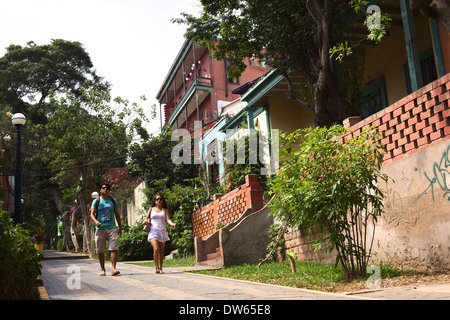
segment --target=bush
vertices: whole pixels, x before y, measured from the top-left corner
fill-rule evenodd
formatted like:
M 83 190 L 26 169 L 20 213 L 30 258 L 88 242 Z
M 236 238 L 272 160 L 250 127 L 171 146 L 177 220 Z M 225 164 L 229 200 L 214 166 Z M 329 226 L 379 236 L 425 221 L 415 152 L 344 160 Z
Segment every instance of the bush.
M 31 236 L 21 225 L 13 226 L 10 218 L 8 212 L 0 211 L 0 299 L 28 299 L 30 282 L 36 279 L 41 273 L 41 266 L 42 254 L 35 249 L 34 245 L 31 241 Z
M 378 185 L 378 181 L 387 180 L 387 176 L 381 173 L 384 151 L 380 141 L 381 135 L 372 128 L 364 128 L 359 135 L 346 137 L 345 141 L 340 139 L 347 131 L 341 126 L 334 126 L 330 128 L 321 128 L 300 130 L 286 136 L 282 134 L 284 148 L 280 152 L 280 157 L 284 158 L 282 169 L 270 184 L 270 193 L 274 196 L 271 203 L 272 211 L 276 218 L 289 226 L 304 227 L 318 227 L 323 238 L 316 240 L 316 248 L 320 249 L 323 244 L 327 244 L 329 250 L 337 249 L 337 257 L 348 279 L 358 278 L 365 275 L 373 244 L 376 219 L 382 214 L 383 205 L 382 200 L 384 195 Z
M 180 256 L 185 257 L 192 255 L 194 251 L 193 231 L 192 222 L 190 218 L 191 207 L 184 205 L 190 209 L 183 208 L 177 211 L 173 216 L 172 221 L 178 226 L 174 229 L 169 226 L 169 238 L 170 236 L 172 246 L 177 249 Z
M 142 230 L 143 226 L 142 222 L 138 222 L 135 226 L 130 227 L 124 223 L 122 236 L 118 238 L 119 246 L 118 261 L 129 261 L 148 260 L 152 259 L 153 254 L 153 250 L 150 244 L 147 239 L 148 233 Z

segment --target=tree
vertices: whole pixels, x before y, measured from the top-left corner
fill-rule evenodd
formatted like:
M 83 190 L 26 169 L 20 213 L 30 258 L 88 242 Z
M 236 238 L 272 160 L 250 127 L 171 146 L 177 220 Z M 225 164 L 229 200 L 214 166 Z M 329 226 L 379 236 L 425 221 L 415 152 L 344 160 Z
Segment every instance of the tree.
M 335 249 L 337 253 L 337 262 L 341 263 L 347 279 L 354 279 L 365 275 L 373 244 L 376 220 L 382 213 L 383 206 L 382 201 L 384 196 L 382 191 L 378 186 L 379 181 L 386 180 L 387 176 L 380 172 L 384 153 L 384 149 L 380 141 L 380 134 L 371 128 L 366 128 L 357 136 L 352 136 L 341 126 L 333 126 L 329 128 L 301 129 L 289 135 L 281 134 L 282 146 L 279 157 L 286 159 L 282 162 L 280 172 L 270 181 L 270 193 L 273 197 L 270 204 L 272 214 L 285 225 L 281 228 L 290 227 L 318 228 L 320 236 L 315 242 L 314 246 L 319 249 L 325 244 L 330 251 Z
M 36 154 L 36 150 L 31 150 L 27 144 L 29 140 L 28 127 L 32 124 L 46 124 L 48 116 L 53 113 L 52 106 L 48 102 L 50 95 L 63 95 L 70 90 L 76 97 L 80 97 L 83 83 L 98 84 L 105 91 L 109 91 L 109 84 L 97 76 L 89 56 L 81 43 L 55 39 L 50 44 L 38 45 L 31 41 L 26 46 L 10 45 L 5 55 L 0 58 L 0 107 L 2 114 L 20 112 L 24 113 L 27 117 L 28 123 L 23 129 L 23 146 L 22 153 L 25 159 L 23 178 L 24 194 L 26 198 L 24 202 L 25 221 L 39 221 L 47 226 L 48 240 L 52 237 L 50 233 L 50 227 L 56 223 L 56 216 L 51 216 L 55 211 L 49 202 L 45 208 L 41 199 L 47 199 L 50 191 L 60 216 L 64 215 L 65 210 L 57 184 L 51 182 L 52 175 L 46 163 L 37 158 L 31 159 Z M 14 162 L 14 140 L 9 142 L 2 139 L 1 144 L 4 149 L 8 165 L 3 173 L 8 174 Z M 3 117 L 0 125 L 4 136 L 14 136 L 13 128 L 9 119 Z M 56 225 L 52 230 L 56 230 Z
M 174 22 L 187 24 L 186 36 L 214 50 L 213 56 L 219 60 L 228 57 L 235 67 L 228 72 L 236 77 L 246 68 L 242 58 L 251 57 L 265 59 L 268 65 L 279 70 L 288 82 L 287 93 L 290 98 L 314 111 L 320 125 L 330 126 L 334 123 L 341 123 L 346 117 L 360 114 L 356 103 L 345 98 L 330 67 L 330 47 L 334 45 L 341 33 L 348 28 L 349 24 L 363 16 L 370 1 L 364 0 L 352 0 L 348 1 L 338 0 L 276 0 L 268 2 L 261 0 L 202 0 L 203 10 L 199 18 L 185 13 L 181 13 L 182 18 L 173 19 Z M 448 0 L 430 0 L 416 1 L 410 0 L 412 8 L 420 8 L 430 16 L 434 17 L 445 26 L 450 13 Z M 383 13 L 380 26 L 374 26 L 370 19 L 365 21 L 369 39 L 379 42 L 386 32 L 389 20 Z M 300 95 L 294 91 L 294 83 L 299 81 L 308 84 L 311 98 L 306 94 Z M 348 54 L 350 50 L 344 41 L 334 47 Z
M 197 176 L 198 172 L 198 166 L 191 164 L 175 164 L 171 157 L 172 149 L 180 142 L 171 140 L 172 134 L 171 130 L 154 137 L 149 137 L 140 144 L 133 144 L 130 149 L 130 160 L 127 167 L 130 174 L 141 177 L 146 183 L 146 187 L 152 189 L 156 192 L 162 188 L 169 189 L 176 184 L 185 185 L 185 179 L 191 179 Z M 162 187 L 160 179 L 167 178 Z
M 146 119 L 141 109 L 135 105 L 128 107 L 127 102 L 119 98 L 114 100 L 116 105 L 112 105 L 111 97 L 97 85 L 90 87 L 86 86 L 80 89 L 80 97 L 70 92 L 59 99 L 52 95 L 49 102 L 53 111 L 48 115 L 48 123 L 30 125 L 33 136 L 31 143 L 35 150 L 36 156 L 52 170 L 52 181 L 58 185 L 64 192 L 63 197 L 68 202 L 76 198 L 80 207 L 85 226 L 84 251 L 89 251 L 90 235 L 86 199 L 89 195 L 89 189 L 98 182 L 98 177 L 110 167 L 124 167 L 128 152 L 128 147 L 132 140 L 134 132 L 138 129 L 143 130 L 141 121 L 125 122 L 126 117 L 136 112 L 142 119 Z
M 105 91 L 109 90 L 109 84 L 97 76 L 90 58 L 81 43 L 68 41 L 60 39 L 55 39 L 49 44 L 37 46 L 32 40 L 24 47 L 17 45 L 9 45 L 6 53 L 0 60 L 0 98 L 13 109 L 13 113 L 20 112 L 31 118 L 29 114 L 38 117 L 40 110 L 44 107 L 44 103 L 51 93 L 63 93 L 71 91 L 75 96 L 80 96 L 82 86 L 87 80 L 90 84 L 99 83 Z M 38 102 L 33 105 L 24 102 L 24 98 Z

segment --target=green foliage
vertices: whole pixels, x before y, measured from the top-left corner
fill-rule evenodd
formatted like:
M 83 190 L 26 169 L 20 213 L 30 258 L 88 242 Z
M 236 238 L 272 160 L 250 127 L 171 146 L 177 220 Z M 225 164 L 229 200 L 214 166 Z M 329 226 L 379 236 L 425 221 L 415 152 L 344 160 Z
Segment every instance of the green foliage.
M 29 143 L 36 151 L 34 159 L 39 159 L 54 171 L 51 177 L 51 181 L 59 185 L 65 192 L 62 197 L 72 199 L 76 197 L 79 191 L 78 186 L 91 186 L 98 182 L 100 174 L 104 173 L 109 167 L 124 167 L 127 149 L 132 139 L 135 128 L 125 122 L 124 117 L 136 112 L 145 119 L 140 108 L 130 108 L 119 97 L 114 101 L 120 105 L 112 104 L 110 95 L 98 86 L 80 88 L 81 98 L 69 92 L 58 100 L 55 96 L 51 97 L 52 112 L 48 114 L 48 121 L 44 124 L 28 124 L 33 138 Z M 123 112 L 117 113 L 118 108 Z
M 379 12 L 375 12 L 366 18 L 365 23 L 369 31 L 368 39 L 373 41 L 377 44 L 380 43 L 384 36 L 386 35 L 387 31 L 390 27 L 391 21 L 392 21 L 391 17 L 387 14 Z
M 167 250 L 178 249 L 181 255 L 188 255 L 193 253 L 193 247 L 192 224 L 190 217 L 191 213 L 203 205 L 203 201 L 206 197 L 207 191 L 201 187 L 202 183 L 198 177 L 198 166 L 193 164 L 174 164 L 171 158 L 172 148 L 179 142 L 171 140 L 172 132 L 168 131 L 145 141 L 141 145 L 134 144 L 131 148 L 131 159 L 127 168 L 129 172 L 144 179 L 146 187 L 144 191 L 147 200 L 144 206 L 147 212 L 153 198 L 158 193 L 163 194 L 166 199 L 171 220 L 178 226 L 174 229 L 168 225 L 168 230 L 171 241 L 166 244 Z
M 348 41 L 344 41 L 346 42 L 341 43 L 337 46 L 333 46 L 329 51 L 330 55 L 330 58 L 333 58 L 335 54 L 336 56 L 336 60 L 341 61 L 342 61 L 344 57 L 349 56 L 352 54 L 352 48 L 348 46 Z
M 177 226 L 174 228 L 169 228 L 169 235 L 173 248 L 178 249 L 180 256 L 186 256 L 194 254 L 193 237 L 193 228 L 191 218 L 192 213 L 202 206 L 203 201 L 206 197 L 206 191 L 202 188 L 198 187 L 200 184 L 198 178 L 184 181 L 186 185 L 175 185 L 164 193 L 168 204 L 173 210 L 168 212 L 174 212 L 172 220 Z
M 118 237 L 119 246 L 118 259 L 120 261 L 128 261 L 149 260 L 152 256 L 153 249 L 148 240 L 147 241 L 148 233 L 143 230 L 143 226 L 142 222 L 137 222 L 134 226 L 130 227 L 123 223 L 122 237 Z
M 367 6 L 369 3 L 369 1 L 365 0 L 350 0 L 349 3 L 349 4 L 354 10 L 357 13 L 364 10 Z
M 142 177 L 146 184 L 146 187 L 150 189 L 152 194 L 173 186 L 177 184 L 182 185 L 186 184 L 184 180 L 196 177 L 198 173 L 197 166 L 188 164 L 174 164 L 171 158 L 171 154 L 173 147 L 179 142 L 171 140 L 172 132 L 168 131 L 157 136 L 151 137 L 140 144 L 133 144 L 130 148 L 130 154 L 131 158 L 128 164 L 127 168 L 131 175 Z M 166 177 L 166 180 L 161 180 Z
M 35 249 L 31 240 L 31 236 L 21 225 L 13 226 L 12 222 L 7 212 L 0 211 L 0 300 L 9 299 L 26 299 L 29 292 L 30 281 L 35 280 L 41 273 L 41 265 L 42 255 Z
M 194 254 L 193 232 L 193 228 L 192 223 L 190 219 L 190 215 L 192 211 L 184 209 L 180 209 L 174 213 L 172 220 L 177 226 L 175 229 L 169 227 L 169 235 L 171 239 L 171 244 L 173 248 L 177 249 L 179 254 L 184 257 Z
M 261 187 L 264 191 L 266 188 L 267 178 L 265 175 L 261 175 L 261 168 L 265 166 L 261 162 L 260 144 L 258 142 L 250 149 L 250 142 L 251 136 L 247 135 L 240 138 L 239 140 L 235 139 L 233 142 L 234 156 L 230 164 L 225 162 L 224 166 L 223 181 L 222 185 L 225 193 L 227 193 L 244 184 L 246 175 L 251 174 L 256 174 Z M 244 150 L 245 159 L 238 159 L 239 150 Z M 252 136 L 256 140 L 259 135 L 257 131 L 253 131 Z M 250 158 L 257 159 L 256 163 L 250 164 Z M 224 154 L 228 153 L 224 144 Z
M 375 228 L 374 222 L 382 212 L 383 193 L 378 186 L 378 179 L 388 179 L 380 171 L 385 150 L 379 142 L 380 134 L 372 129 L 366 128 L 356 137 L 346 137 L 345 142 L 339 137 L 347 133 L 342 126 L 334 126 L 330 128 L 302 129 L 288 135 L 281 134 L 282 146 L 279 157 L 284 158 L 280 172 L 270 183 L 270 193 L 274 196 L 270 203 L 274 216 L 286 225 L 309 228 L 317 226 L 323 238 L 315 241 L 315 246 L 318 250 L 326 243 L 328 250 L 337 249 L 337 258 L 348 278 L 355 278 L 365 274 L 373 240 L 368 233 L 370 224 Z

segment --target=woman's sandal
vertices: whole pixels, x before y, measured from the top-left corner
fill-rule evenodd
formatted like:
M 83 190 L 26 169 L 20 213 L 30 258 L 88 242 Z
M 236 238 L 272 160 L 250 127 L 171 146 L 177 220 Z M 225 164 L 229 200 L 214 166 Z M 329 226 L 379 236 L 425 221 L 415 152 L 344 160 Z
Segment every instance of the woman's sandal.
M 162 271 L 158 268 L 157 267 L 155 272 L 158 274 Z
M 165 274 L 165 273 L 161 267 L 160 272 L 160 274 Z

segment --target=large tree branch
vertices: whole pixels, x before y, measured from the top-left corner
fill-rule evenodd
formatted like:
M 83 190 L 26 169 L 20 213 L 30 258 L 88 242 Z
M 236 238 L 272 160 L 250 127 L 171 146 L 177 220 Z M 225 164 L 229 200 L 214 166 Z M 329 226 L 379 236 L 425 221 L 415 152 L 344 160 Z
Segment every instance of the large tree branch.
M 423 15 L 436 20 L 444 26 L 449 33 L 450 31 L 450 0 L 409 0 L 409 3 L 412 10 L 419 10 Z
M 307 0 L 306 5 L 307 8 L 312 18 L 313 18 L 319 28 L 321 25 L 321 24 L 323 17 L 322 10 L 317 0 Z
M 287 82 L 287 94 L 288 98 L 293 100 L 299 104 L 310 109 L 310 110 L 314 111 L 314 106 L 307 102 L 301 99 L 295 95 L 294 90 L 291 79 L 290 78 L 287 74 L 286 72 L 282 72 L 283 77 L 284 77 Z

